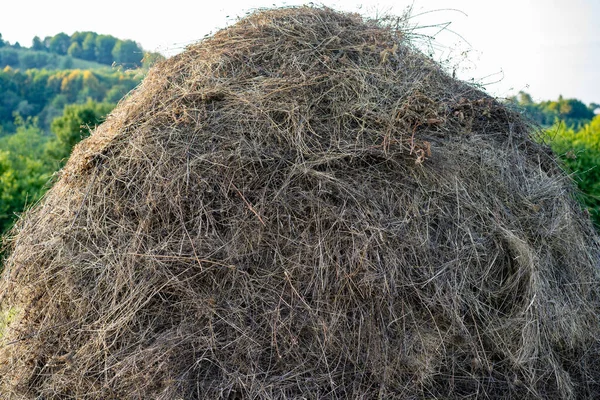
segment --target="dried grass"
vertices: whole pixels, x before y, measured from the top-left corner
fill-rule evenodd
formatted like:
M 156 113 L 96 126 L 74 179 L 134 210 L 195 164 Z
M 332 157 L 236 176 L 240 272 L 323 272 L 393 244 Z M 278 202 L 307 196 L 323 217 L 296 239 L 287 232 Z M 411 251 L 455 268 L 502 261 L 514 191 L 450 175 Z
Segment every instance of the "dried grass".
M 521 117 L 475 87 L 454 79 L 412 46 L 406 34 L 392 26 L 324 8 L 289 8 L 257 12 L 159 65 L 95 132 L 78 146 L 47 197 L 21 220 L 12 240 L 1 286 L 5 323 L 0 352 L 0 393 L 11 399 L 102 399 L 483 398 L 594 398 L 600 395 L 598 263 L 600 255 L 597 236 L 573 199 L 573 186 L 545 147 L 532 140 L 533 129 Z

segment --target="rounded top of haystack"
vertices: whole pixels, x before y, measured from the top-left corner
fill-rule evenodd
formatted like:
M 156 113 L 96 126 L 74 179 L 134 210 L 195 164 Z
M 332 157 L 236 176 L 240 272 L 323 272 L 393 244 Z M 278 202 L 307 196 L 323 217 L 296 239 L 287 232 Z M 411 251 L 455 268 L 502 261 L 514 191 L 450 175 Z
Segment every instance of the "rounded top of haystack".
M 598 398 L 600 336 L 599 249 L 597 236 L 574 200 L 573 186 L 521 116 L 472 85 L 451 78 L 441 67 L 412 47 L 406 34 L 395 26 L 328 9 L 303 7 L 260 11 L 158 65 L 91 136 L 79 144 L 47 196 L 18 223 L 1 283 L 0 392 L 11 398 L 252 399 L 319 398 Z
M 387 153 L 397 151 L 413 155 L 419 164 L 429 153 L 429 144 L 416 141 L 414 137 L 464 135 L 475 131 L 493 134 L 509 131 L 512 137 L 528 135 L 531 130 L 522 119 L 473 85 L 451 78 L 442 67 L 413 47 L 397 20 L 367 20 L 357 14 L 340 13 L 328 8 L 296 7 L 260 11 L 187 48 L 184 52 L 161 63 L 152 70 L 142 84 L 115 112 L 120 115 L 112 118 L 86 142 L 84 151 L 75 151 L 67 171 L 84 169 L 94 152 L 102 152 L 116 135 L 146 126 L 151 130 L 188 126 L 204 129 L 207 124 L 228 124 L 229 128 L 218 136 L 228 135 L 233 138 L 246 137 L 286 144 L 308 153 L 328 151 L 358 141 L 364 146 L 378 147 Z

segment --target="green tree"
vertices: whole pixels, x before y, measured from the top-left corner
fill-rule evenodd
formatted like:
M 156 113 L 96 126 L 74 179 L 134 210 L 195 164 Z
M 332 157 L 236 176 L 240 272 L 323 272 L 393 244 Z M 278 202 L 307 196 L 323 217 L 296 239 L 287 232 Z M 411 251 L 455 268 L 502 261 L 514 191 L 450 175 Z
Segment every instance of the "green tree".
M 5 232 L 9 227 L 13 218 L 13 211 L 15 200 L 15 195 L 17 183 L 16 180 L 16 174 L 12 167 L 10 158 L 10 153 L 6 151 L 0 150 L 0 233 Z
M 118 40 L 115 45 L 112 51 L 112 55 L 115 62 L 123 65 L 127 67 L 138 67 L 142 64 L 143 53 L 142 49 L 138 45 L 138 44 L 131 40 Z
M 21 53 L 19 60 L 19 64 L 21 68 L 26 69 L 41 68 L 48 64 L 49 60 L 49 54 L 45 53 L 27 51 Z
M 92 100 L 99 101 L 103 99 L 106 93 L 106 89 L 100 83 L 98 77 L 91 71 L 87 70 L 83 71 L 82 78 L 82 89 L 78 95 L 78 98 L 82 99 L 86 99 L 91 98 Z
M 13 113 L 18 112 L 25 116 L 37 116 L 40 126 L 44 131 L 49 132 L 52 120 L 63 113 L 64 105 L 71 103 L 84 103 L 90 98 L 95 101 L 116 103 L 122 96 L 138 85 L 142 77 L 138 72 L 111 69 L 75 70 L 58 70 L 32 69 L 24 70 L 23 67 L 36 68 L 40 63 L 44 63 L 46 58 L 59 57 L 53 54 L 26 50 L 18 52 L 21 56 L 21 68 L 6 67 L 0 70 L 0 125 L 5 136 L 15 132 L 14 118 Z M 12 48 L 0 49 L 0 59 L 6 51 L 15 52 Z M 73 62 L 73 58 L 67 56 L 60 59 Z
M 82 43 L 82 53 L 81 58 L 87 60 L 92 61 L 96 61 L 96 42 L 97 34 L 93 32 L 87 32 L 85 37 Z
M 40 38 L 37 36 L 35 36 L 32 41 L 32 45 L 31 48 L 32 50 L 41 51 L 46 51 L 47 49 L 44 45 Z
M 82 58 L 83 53 L 83 49 L 79 43 L 75 41 L 76 42 L 72 42 L 68 49 L 67 54 L 72 57 L 75 58 Z
M 49 51 L 50 51 L 49 46 L 52 39 L 52 37 L 50 36 L 45 36 L 43 40 L 43 46 Z
M 567 171 L 571 173 L 581 193 L 581 199 L 583 204 L 589 212 L 597 226 L 600 228 L 600 116 L 596 116 L 592 121 L 577 130 L 561 122 L 546 131 L 546 138 L 552 149 L 561 159 Z
M 112 51 L 117 41 L 115 37 L 108 35 L 98 35 L 95 40 L 96 54 L 96 61 L 100 63 L 108 65 L 112 65 L 113 61 Z
M 40 121 L 43 117 L 43 126 L 49 128 L 53 120 L 61 116 L 63 112 L 65 107 L 69 102 L 66 96 L 61 94 L 52 97 L 52 100 L 47 103 L 39 115 Z
M 73 57 L 69 56 L 68 56 L 61 59 L 59 67 L 62 69 L 69 69 L 73 68 L 74 62 Z
M 87 137 L 94 128 L 105 119 L 106 115 L 114 108 L 115 104 L 105 103 L 98 103 L 90 100 L 86 103 L 69 105 L 65 107 L 63 115 L 52 122 L 51 129 L 55 136 L 53 140 L 48 143 L 46 154 L 51 158 L 62 164 L 70 154 L 73 147 L 84 138 Z
M 78 70 L 71 70 L 64 76 L 61 82 L 60 92 L 65 95 L 66 95 L 70 102 L 74 102 L 77 100 L 78 94 L 82 89 L 83 85 L 83 75 L 82 71 Z
M 73 43 L 77 43 L 81 46 L 85 38 L 86 34 L 86 32 L 82 32 L 76 31 L 70 37 L 71 44 Z
M 2 49 L 0 52 L 0 62 L 1 60 L 0 68 L 4 68 L 5 66 L 18 67 L 19 63 L 19 53 L 15 50 L 11 48 L 5 48 L 7 49 Z
M 51 52 L 61 55 L 66 55 L 71 44 L 70 37 L 66 34 L 61 32 L 50 39 L 48 47 Z
M 45 191 L 46 185 L 52 174 L 52 167 L 43 157 L 46 143 L 48 139 L 39 128 L 35 119 L 24 120 L 18 117 L 15 123 L 18 127 L 16 134 L 0 138 L 0 187 L 0 233 L 5 232 L 12 224 L 17 214 L 25 210 L 27 206 L 36 202 Z
M 5 46 L 6 44 L 7 43 L 3 40 L 2 35 L 0 32 L 0 48 Z
M 26 100 L 21 100 L 23 101 L 20 101 L 15 112 L 16 115 L 19 115 L 25 117 L 32 116 L 33 113 L 35 109 L 36 108 L 32 105 Z

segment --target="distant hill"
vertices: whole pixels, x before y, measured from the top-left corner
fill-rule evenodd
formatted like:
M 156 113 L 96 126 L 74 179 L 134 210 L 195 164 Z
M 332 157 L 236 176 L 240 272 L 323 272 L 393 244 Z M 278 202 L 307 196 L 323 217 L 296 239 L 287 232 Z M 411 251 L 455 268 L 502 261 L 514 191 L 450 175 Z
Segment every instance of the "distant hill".
M 95 69 L 110 68 L 109 66 L 101 64 L 97 62 L 79 59 L 68 55 L 61 55 L 40 51 L 32 50 L 28 48 L 22 48 L 4 47 L 0 49 L 0 70 L 8 66 L 15 69 L 27 70 L 28 69 L 46 69 L 51 70 L 74 69 Z
M 19 69 L 94 69 L 117 66 L 123 69 L 135 69 L 145 67 L 159 59 L 164 58 L 158 53 L 145 52 L 139 44 L 131 40 L 123 40 L 110 35 L 99 34 L 89 31 L 84 32 L 76 32 L 71 35 L 61 33 L 41 39 L 35 36 L 30 47 L 24 47 L 18 43 L 12 44 L 3 40 L 0 32 L 0 69 L 8 66 Z

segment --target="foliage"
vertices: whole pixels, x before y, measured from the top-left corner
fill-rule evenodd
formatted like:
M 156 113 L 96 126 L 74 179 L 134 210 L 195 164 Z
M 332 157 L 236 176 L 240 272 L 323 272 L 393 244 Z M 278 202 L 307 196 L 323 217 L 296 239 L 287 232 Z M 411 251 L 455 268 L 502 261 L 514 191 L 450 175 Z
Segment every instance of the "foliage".
M 84 104 L 74 104 L 66 106 L 63 114 L 52 122 L 52 133 L 45 133 L 38 124 L 37 119 L 33 118 L 24 119 L 20 117 L 15 118 L 16 133 L 0 138 L 0 234 L 4 233 L 12 224 L 16 216 L 38 200 L 46 190 L 46 185 L 54 173 L 63 165 L 65 160 L 69 155 L 74 145 L 89 134 L 91 129 L 101 122 L 108 113 L 114 108 L 115 104 L 105 103 L 99 103 L 89 100 Z
M 507 99 L 509 103 L 517 106 L 530 118 L 537 123 L 543 126 L 548 127 L 560 121 L 569 126 L 577 129 L 589 122 L 595 117 L 594 111 L 599 106 L 594 103 L 587 105 L 577 99 L 566 99 L 559 95 L 558 101 L 543 101 L 539 103 L 535 103 L 530 95 L 524 92 L 520 92 L 518 96 L 514 96 Z
M 123 41 L 118 41 L 114 46 L 111 53 L 113 58 L 114 62 L 122 66 L 130 68 L 134 68 L 138 67 L 142 65 L 143 57 L 143 53 L 139 47 L 134 41 L 130 40 Z
M 94 32 L 76 32 L 70 36 L 64 33 L 42 39 L 38 36 L 34 37 L 30 48 L 22 47 L 17 43 L 11 45 L 0 36 L 0 235 L 10 228 L 16 216 L 40 198 L 53 174 L 63 165 L 74 145 L 89 134 L 91 129 L 102 121 L 120 99 L 139 84 L 147 68 L 159 60 L 164 59 L 160 54 L 144 52 L 138 44 L 130 40 L 121 40 L 109 35 L 99 35 Z M 109 68 L 116 63 L 120 68 Z
M 61 55 L 66 55 L 68 50 L 70 46 L 70 37 L 64 33 L 59 33 L 50 39 L 48 49 L 51 53 L 55 53 Z
M 148 57 L 156 59 L 163 58 L 159 53 L 145 52 L 139 44 L 131 40 L 122 40 L 110 35 L 100 35 L 94 32 L 75 32 L 70 36 L 61 32 L 54 36 L 48 36 L 42 40 L 38 36 L 34 37 L 30 48 L 21 47 L 18 43 L 11 45 L 3 41 L 0 33 L 0 68 L 7 66 L 24 69 L 33 68 L 59 69 L 66 68 L 92 68 L 92 63 L 96 64 L 93 68 L 117 64 L 126 68 L 137 68 L 145 66 L 144 62 Z M 89 64 L 81 64 L 85 60 Z
M 135 71 L 123 71 L 107 69 L 99 70 L 82 70 L 78 69 L 54 71 L 46 70 L 31 70 L 23 71 L 7 67 L 0 74 L 0 126 L 5 135 L 15 132 L 14 115 L 16 113 L 25 118 L 37 116 L 41 129 L 49 130 L 52 119 L 61 114 L 65 104 L 75 103 L 84 104 L 90 99 L 96 102 L 105 102 L 116 103 L 120 98 L 139 84 L 142 75 Z
M 46 51 L 23 48 L 19 50 L 8 46 L 0 49 L 0 70 L 9 65 L 13 69 L 27 70 L 28 69 L 44 69 L 53 70 L 69 68 L 90 69 L 94 69 L 109 68 L 106 66 L 93 61 L 87 61 L 79 58 L 75 58 L 70 55 L 60 55 Z
M 55 136 L 47 145 L 46 152 L 50 159 L 57 161 L 62 165 L 71 152 L 72 148 L 80 141 L 89 135 L 92 129 L 103 121 L 105 116 L 114 108 L 115 104 L 105 103 L 97 103 L 90 100 L 85 104 L 73 104 L 65 107 L 63 115 L 55 119 L 50 126 Z
M 600 227 L 600 116 L 596 116 L 590 123 L 586 124 L 577 130 L 568 126 L 563 122 L 559 122 L 545 132 L 545 136 L 552 149 L 562 160 L 567 170 L 571 173 L 581 192 L 581 200 L 597 226 Z
M 36 202 L 41 196 L 45 190 L 45 186 L 53 172 L 50 165 L 44 157 L 44 153 L 49 137 L 42 132 L 35 119 L 23 120 L 17 117 L 17 133 L 0 139 L 0 232 L 3 232 L 10 227 L 16 214 L 21 212 L 29 205 Z
M 116 44 L 118 40 L 114 37 L 109 35 L 98 35 L 95 42 L 96 50 L 96 60 L 100 63 L 110 65 L 113 63 L 114 59 L 112 55 L 112 51 Z
M 39 37 L 37 36 L 36 35 L 33 39 L 31 49 L 33 50 L 40 51 L 45 50 L 45 47 L 43 43 Z
M 581 201 L 598 227 L 600 226 L 600 116 L 596 116 L 594 111 L 599 108 L 598 104 L 592 102 L 588 105 L 577 99 L 566 99 L 561 96 L 555 101 L 544 101 L 536 103 L 528 93 L 521 92 L 516 96 L 509 98 L 508 102 L 517 107 L 527 116 L 545 129 L 544 137 L 555 153 L 559 156 L 568 172 L 572 174 L 581 192 Z

